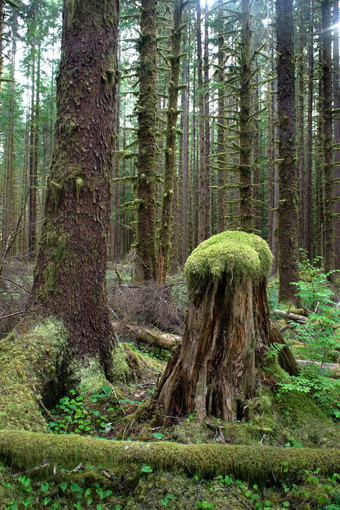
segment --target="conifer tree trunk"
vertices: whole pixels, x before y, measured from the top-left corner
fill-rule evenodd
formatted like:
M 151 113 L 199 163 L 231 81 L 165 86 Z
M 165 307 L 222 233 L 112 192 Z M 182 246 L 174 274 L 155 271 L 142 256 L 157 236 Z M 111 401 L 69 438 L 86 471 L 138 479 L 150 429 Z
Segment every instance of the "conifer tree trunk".
M 67 352 L 63 363 L 67 365 L 75 358 L 88 356 L 98 360 L 108 376 L 110 372 L 114 338 L 106 304 L 105 281 L 110 204 L 110 180 L 112 168 L 112 154 L 114 138 L 115 88 L 117 72 L 117 44 L 118 0 L 87 0 L 71 3 L 65 0 L 63 15 L 62 54 L 57 85 L 57 117 L 52 164 L 47 186 L 44 221 L 29 310 L 45 316 L 53 316 L 62 321 L 68 330 Z
M 135 279 L 138 281 L 155 280 L 157 273 L 156 246 L 156 178 L 157 160 L 156 135 L 158 118 L 157 77 L 157 8 L 158 0 L 141 0 L 141 23 L 140 28 L 141 32 L 139 44 L 140 53 L 139 70 L 138 134 L 139 150 L 137 167 L 138 171 L 137 198 L 136 204 L 137 210 L 137 225 Z
M 202 48 L 201 16 L 201 0 L 197 0 L 197 27 L 196 31 L 197 43 L 197 74 L 198 96 L 198 121 L 199 143 L 199 190 L 198 233 L 198 243 L 202 242 L 206 237 L 206 225 L 207 203 L 208 205 L 206 190 L 206 163 L 205 142 L 204 97 L 202 92 L 203 86 L 203 71 Z
M 183 83 L 186 87 L 183 91 L 181 105 L 183 112 L 182 117 L 183 129 L 182 146 L 183 144 L 182 161 L 183 180 L 182 199 L 182 207 L 183 217 L 182 221 L 183 241 L 182 251 L 183 259 L 179 262 L 182 264 L 186 259 L 188 255 L 188 232 L 189 212 L 188 208 L 189 194 L 189 118 L 189 94 L 188 90 L 189 86 L 189 65 L 188 58 L 186 54 L 187 47 L 186 46 L 187 39 L 186 34 L 183 34 L 183 50 L 184 54 L 183 63 Z
M 299 201 L 298 214 L 299 236 L 299 246 L 303 246 L 304 234 L 305 198 L 305 118 L 305 104 L 304 77 L 305 75 L 304 64 L 305 28 L 305 20 L 302 11 L 302 6 L 300 2 L 298 17 L 298 25 L 299 29 L 298 36 L 298 48 L 297 69 L 298 91 L 297 89 L 298 99 L 298 114 L 297 123 L 298 135 L 297 139 L 298 155 L 299 179 Z
M 240 59 L 240 111 L 239 115 L 240 121 L 240 208 L 240 222 L 241 230 L 248 232 L 252 232 L 251 193 L 251 168 L 252 170 L 251 160 L 252 138 L 253 132 L 250 120 L 251 115 L 250 111 L 251 107 L 251 89 L 250 85 L 251 75 L 251 65 L 250 61 L 252 40 L 252 35 L 250 25 L 250 0 L 242 0 L 241 52 Z
M 211 221 L 213 212 L 211 202 L 211 181 L 210 158 L 210 129 L 209 106 L 209 101 L 210 97 L 209 92 L 209 39 L 208 22 L 209 16 L 207 0 L 205 2 L 204 36 L 204 56 L 203 60 L 204 64 L 204 86 L 206 90 L 204 97 L 204 137 L 205 167 L 205 182 L 204 186 L 205 190 L 204 195 L 205 193 L 205 232 L 204 239 L 210 238 L 212 225 Z
M 335 261 L 334 244 L 334 191 L 333 150 L 332 123 L 332 51 L 331 46 L 332 42 L 330 26 L 331 26 L 330 7 L 330 0 L 322 0 L 322 71 L 323 93 L 323 106 L 322 106 L 324 139 L 323 137 L 324 157 L 325 212 L 325 270 L 329 271 L 334 268 Z
M 335 147 L 334 154 L 334 161 L 336 164 L 334 168 L 335 188 L 335 216 L 334 220 L 335 242 L 335 269 L 340 269 L 340 144 L 340 123 L 339 114 L 336 114 L 334 121 L 334 143 Z M 339 50 L 339 44 L 338 31 L 336 27 L 335 31 L 334 44 L 334 54 L 333 58 L 334 62 L 334 83 L 333 87 L 334 91 L 334 109 L 337 110 L 340 106 L 340 73 Z M 334 1 L 334 14 L 333 25 L 338 26 L 339 20 L 339 7 L 338 0 Z
M 36 121 L 35 117 L 36 109 L 36 88 L 37 84 L 36 77 L 36 48 L 35 33 L 33 37 L 32 49 L 31 50 L 33 55 L 31 69 L 31 107 L 29 143 L 29 217 L 28 240 L 29 257 L 33 260 L 35 256 L 36 242 L 37 242 L 36 235 L 37 209 L 37 178 L 35 160 L 36 153 L 35 148 L 35 139 Z M 33 2 L 33 10 L 32 17 L 34 26 L 35 28 L 36 10 L 35 5 Z
M 217 132 L 218 154 L 218 214 L 217 212 L 218 220 L 218 232 L 221 232 L 225 230 L 226 203 L 226 193 L 224 188 L 226 181 L 226 155 L 225 132 L 225 121 L 224 117 L 225 113 L 225 94 L 224 87 L 221 86 L 224 79 L 224 61 L 225 57 L 224 46 L 224 38 L 223 33 L 218 36 L 218 67 L 217 80 L 220 85 L 218 92 L 218 125 Z M 222 18 L 222 7 L 219 12 Z
M 313 34 L 314 16 L 313 14 L 314 4 L 313 0 L 310 0 L 309 11 L 309 24 L 310 28 L 308 50 L 308 92 L 307 123 L 306 162 L 305 204 L 304 227 L 304 246 L 310 261 L 312 257 L 312 159 L 313 137 L 313 95 L 314 85 L 313 81 L 314 69 L 314 58 L 313 50 L 314 38 Z
M 173 207 L 174 189 L 176 174 L 176 150 L 177 128 L 177 119 L 180 112 L 178 109 L 178 90 L 180 71 L 181 48 L 182 34 L 183 0 L 176 0 L 174 7 L 174 20 L 173 31 L 171 37 L 171 54 L 170 58 L 171 66 L 168 94 L 169 98 L 168 102 L 166 140 L 164 187 L 162 205 L 162 212 L 160 234 L 159 238 L 158 269 L 157 279 L 159 283 L 165 283 L 169 265 L 170 242 L 172 231 L 173 219 L 172 215 Z
M 276 0 L 277 24 L 277 45 L 278 57 L 277 72 L 279 131 L 279 202 L 278 206 L 279 238 L 279 300 L 293 303 L 297 302 L 296 289 L 292 282 L 297 282 L 299 277 L 297 261 L 298 261 L 298 250 L 297 241 L 298 237 L 297 226 L 297 178 L 296 157 L 295 94 L 294 37 L 293 4 L 292 0 Z

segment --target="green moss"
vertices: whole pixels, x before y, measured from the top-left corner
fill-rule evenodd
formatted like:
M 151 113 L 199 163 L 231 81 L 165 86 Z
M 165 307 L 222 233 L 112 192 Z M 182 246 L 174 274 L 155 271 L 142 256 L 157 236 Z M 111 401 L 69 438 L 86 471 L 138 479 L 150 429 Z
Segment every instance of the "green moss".
M 0 431 L 0 455 L 21 466 L 35 466 L 47 461 L 54 465 L 73 467 L 82 462 L 98 465 L 111 469 L 137 464 L 150 466 L 156 470 L 182 471 L 208 478 L 221 474 L 231 474 L 238 478 L 265 484 L 271 481 L 277 481 L 303 472 L 307 465 L 310 470 L 320 468 L 320 474 L 332 474 L 340 469 L 340 449 L 323 449 L 321 454 L 320 449 L 290 448 L 283 448 L 259 446 L 231 446 L 211 444 L 187 445 L 166 442 L 140 443 L 142 442 L 114 441 L 73 435 L 63 436 L 22 431 Z
M 76 197 L 78 200 L 80 193 L 80 192 L 84 184 L 84 181 L 82 177 L 77 177 L 75 183 L 76 181 Z
M 239 231 L 227 231 L 213 236 L 199 245 L 188 258 L 185 267 L 185 274 L 188 281 L 189 285 L 195 288 L 206 285 L 209 280 L 220 280 L 224 275 L 234 283 L 241 282 L 249 278 L 257 281 L 262 275 L 268 276 L 270 272 L 273 257 L 267 244 L 263 239 L 255 235 Z
M 80 396 L 85 397 L 90 393 L 99 393 L 102 387 L 109 384 L 106 378 L 103 370 L 98 360 L 94 358 L 89 358 L 87 359 L 74 359 L 68 368 L 69 378 L 69 383 L 70 387 L 74 387 Z
M 59 204 L 62 189 L 62 185 L 54 181 L 51 181 L 51 186 L 54 198 L 55 208 L 56 210 Z
M 61 323 L 53 319 L 46 319 L 27 327 L 19 333 L 13 333 L 0 342 L 0 370 L 2 383 L 0 389 L 0 427 L 10 429 L 26 429 L 34 431 L 48 431 L 46 416 L 43 416 L 39 400 L 46 386 L 54 383 L 56 378 L 56 368 L 61 360 L 63 348 L 66 338 L 66 331 Z
M 127 356 L 126 351 L 123 345 L 119 344 L 115 350 L 113 354 L 112 367 L 112 373 L 113 381 L 122 383 L 128 381 L 130 377 L 130 371 L 129 366 L 127 360 Z

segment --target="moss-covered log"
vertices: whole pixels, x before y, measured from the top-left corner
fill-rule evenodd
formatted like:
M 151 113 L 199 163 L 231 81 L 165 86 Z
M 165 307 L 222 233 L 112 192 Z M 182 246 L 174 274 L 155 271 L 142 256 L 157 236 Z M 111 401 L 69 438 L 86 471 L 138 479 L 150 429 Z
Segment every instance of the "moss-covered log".
M 171 416 L 185 415 L 195 411 L 201 420 L 208 415 L 213 415 L 226 420 L 237 420 L 243 418 L 247 400 L 254 397 L 258 373 L 265 363 L 265 355 L 272 342 L 273 332 L 270 327 L 269 314 L 266 292 L 266 276 L 270 271 L 272 256 L 266 242 L 257 236 L 243 232 L 228 231 L 217 235 L 202 243 L 193 252 L 187 260 L 185 271 L 189 286 L 189 308 L 187 324 L 180 350 L 175 352 L 169 362 L 155 398 L 159 404 L 164 406 L 166 414 Z
M 0 431 L 0 457 L 8 462 L 19 466 L 32 467 L 45 462 L 69 468 L 73 468 L 81 462 L 113 469 L 127 467 L 133 465 L 148 465 L 157 470 L 182 470 L 192 475 L 197 474 L 205 478 L 221 475 L 231 474 L 239 479 L 252 481 L 264 484 L 278 481 L 303 473 L 305 469 L 313 470 L 320 468 L 321 474 L 330 475 L 340 470 L 340 449 L 293 449 L 258 446 L 253 447 L 241 446 L 205 444 L 185 445 L 167 442 L 152 443 L 116 441 L 72 435 L 62 436 L 20 431 Z

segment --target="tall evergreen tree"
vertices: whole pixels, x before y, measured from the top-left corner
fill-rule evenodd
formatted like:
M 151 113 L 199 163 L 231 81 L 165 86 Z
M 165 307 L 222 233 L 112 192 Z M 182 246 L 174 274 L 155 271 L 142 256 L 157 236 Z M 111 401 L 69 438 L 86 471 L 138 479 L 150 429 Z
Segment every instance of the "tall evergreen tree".
M 322 35 L 321 39 L 322 43 L 322 68 L 323 102 L 322 106 L 323 128 L 323 158 L 324 180 L 325 206 L 325 270 L 329 271 L 334 268 L 335 263 L 334 240 L 334 182 L 333 147 L 332 118 L 333 97 L 332 96 L 332 44 L 331 21 L 331 4 L 330 0 L 322 0 Z
M 137 209 L 137 226 L 135 276 L 137 281 L 154 280 L 157 274 L 156 243 L 156 181 L 157 153 L 156 136 L 158 116 L 157 77 L 157 8 L 158 0 L 141 0 L 141 16 L 139 50 L 139 90 L 138 113 L 138 137 L 139 149 L 137 166 L 138 170 L 137 195 L 136 203 Z
M 62 54 L 57 85 L 58 108 L 52 164 L 47 186 L 45 215 L 30 304 L 30 310 L 46 316 L 53 316 L 61 320 L 68 329 L 68 345 L 64 365 L 68 365 L 74 357 L 91 357 L 99 361 L 106 374 L 110 375 L 112 350 L 114 345 L 113 334 L 106 304 L 105 285 L 110 199 L 110 183 L 114 134 L 115 88 L 117 69 L 116 51 L 117 47 L 118 0 L 84 0 L 80 2 L 69 2 L 64 0 Z
M 279 254 L 279 301 L 296 302 L 296 289 L 292 282 L 297 282 L 299 277 L 298 264 L 297 199 L 296 134 L 295 95 L 294 36 L 293 0 L 276 0 L 276 7 L 277 19 L 276 23 L 278 60 L 277 64 L 279 136 L 279 197 L 278 210 L 279 232 L 278 242 Z

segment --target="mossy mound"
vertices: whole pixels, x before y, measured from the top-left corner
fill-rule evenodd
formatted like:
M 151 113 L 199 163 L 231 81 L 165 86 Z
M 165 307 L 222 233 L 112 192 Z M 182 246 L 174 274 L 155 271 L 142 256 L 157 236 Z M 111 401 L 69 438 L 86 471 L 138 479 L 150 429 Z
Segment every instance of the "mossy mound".
M 199 245 L 188 258 L 184 270 L 189 285 L 193 288 L 200 287 L 206 285 L 211 279 L 218 280 L 224 275 L 229 279 L 235 283 L 243 281 L 250 278 L 257 281 L 261 276 L 268 276 L 270 272 L 273 257 L 267 243 L 263 239 L 258 236 L 240 231 L 225 231 L 210 238 Z
M 56 371 L 61 359 L 67 335 L 62 323 L 51 318 L 42 320 L 35 319 L 33 325 L 28 323 L 20 328 L 20 334 L 15 331 L 0 341 L 0 370 L 2 383 L 0 389 L 0 428 L 15 429 L 24 429 L 34 431 L 48 431 L 47 423 L 41 412 L 42 393 L 50 387 L 52 392 L 56 381 Z

